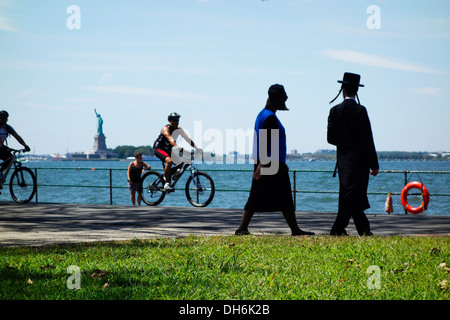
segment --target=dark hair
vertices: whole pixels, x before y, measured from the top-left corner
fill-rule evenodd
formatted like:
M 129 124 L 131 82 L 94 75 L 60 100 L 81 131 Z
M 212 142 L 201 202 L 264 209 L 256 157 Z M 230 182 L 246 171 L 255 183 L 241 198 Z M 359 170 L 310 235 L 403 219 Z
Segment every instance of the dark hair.
M 142 156 L 142 153 L 140 152 L 136 152 L 134 156 L 136 157 L 134 158 L 140 157 L 138 156 Z
M 0 113 L 0 118 L 5 118 L 5 119 L 9 117 L 9 115 L 7 111 L 3 110 L 1 110 Z
M 343 88 L 346 92 L 347 96 L 355 96 L 357 94 L 358 90 L 358 86 L 348 85 L 344 85 L 342 86 Z

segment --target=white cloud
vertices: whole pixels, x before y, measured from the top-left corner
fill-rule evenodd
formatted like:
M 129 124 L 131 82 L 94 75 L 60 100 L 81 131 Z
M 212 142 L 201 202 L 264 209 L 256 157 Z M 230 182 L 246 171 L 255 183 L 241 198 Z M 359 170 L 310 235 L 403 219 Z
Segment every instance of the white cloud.
M 113 76 L 113 74 L 111 73 L 104 73 L 98 83 L 99 85 L 104 84 L 110 80 Z
M 415 64 L 410 62 L 394 60 L 374 55 L 361 52 L 346 50 L 327 50 L 320 52 L 324 55 L 328 57 L 333 59 L 338 60 L 376 67 L 399 70 L 432 74 L 442 74 L 445 73 L 439 70 L 432 69 Z
M 18 32 L 18 31 L 13 25 L 11 21 L 5 17 L 0 14 L 0 31 L 13 32 Z
M 434 87 L 425 87 L 421 88 L 410 88 L 409 90 L 412 92 L 420 94 L 438 97 L 442 97 L 443 96 L 444 88 Z

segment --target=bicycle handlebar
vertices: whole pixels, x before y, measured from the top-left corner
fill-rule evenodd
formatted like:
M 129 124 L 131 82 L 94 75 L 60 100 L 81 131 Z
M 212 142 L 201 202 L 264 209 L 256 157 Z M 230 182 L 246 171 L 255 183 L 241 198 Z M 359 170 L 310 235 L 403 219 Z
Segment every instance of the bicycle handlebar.
M 12 152 L 15 153 L 23 153 L 28 152 L 25 148 L 23 149 L 14 149 L 7 146 L 5 146 L 7 150 Z

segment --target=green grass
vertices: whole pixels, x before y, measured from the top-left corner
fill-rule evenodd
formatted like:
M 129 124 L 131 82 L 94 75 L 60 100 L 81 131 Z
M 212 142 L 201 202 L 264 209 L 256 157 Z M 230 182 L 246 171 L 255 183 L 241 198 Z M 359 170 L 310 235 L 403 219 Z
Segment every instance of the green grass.
M 13 248 L 0 246 L 0 299 L 208 299 L 372 299 L 450 299 L 450 237 L 406 237 L 402 236 L 378 237 L 331 237 L 249 236 L 191 237 L 172 239 L 136 240 L 123 242 Z M 71 274 L 66 271 L 71 264 L 80 267 L 80 289 L 68 289 L 67 282 Z M 368 266 L 378 266 L 380 289 L 368 288 L 376 273 L 367 273 Z

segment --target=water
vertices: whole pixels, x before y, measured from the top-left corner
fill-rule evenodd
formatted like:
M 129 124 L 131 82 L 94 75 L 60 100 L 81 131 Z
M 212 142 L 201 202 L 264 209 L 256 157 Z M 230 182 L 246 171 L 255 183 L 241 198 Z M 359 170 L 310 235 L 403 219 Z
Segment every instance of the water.
M 113 204 L 124 205 L 131 205 L 127 181 L 127 168 L 130 161 L 41 161 L 25 163 L 24 165 L 37 171 L 38 185 L 38 202 L 104 204 L 109 204 L 111 195 Z M 290 170 L 298 170 L 295 174 L 295 189 L 303 192 L 296 194 L 296 211 L 336 212 L 338 200 L 338 178 L 331 177 L 336 162 L 328 161 L 314 161 L 312 162 L 288 162 Z M 450 163 L 442 161 L 380 161 L 380 169 L 384 171 L 432 171 L 449 173 L 409 173 L 406 177 L 407 181 L 422 181 L 431 193 L 429 208 L 425 214 L 450 215 Z M 197 166 L 200 170 L 205 171 L 214 179 L 216 192 L 213 202 L 208 207 L 243 209 L 249 194 L 253 164 L 202 164 Z M 372 207 L 365 212 L 372 213 L 384 213 L 384 205 L 388 192 L 393 194 L 394 214 L 405 214 L 400 202 L 400 194 L 405 182 L 405 173 L 382 172 L 376 177 L 371 177 L 369 185 L 369 200 Z M 167 195 L 161 206 L 190 206 L 184 194 L 184 188 L 189 172 L 186 172 L 178 182 L 174 193 Z M 421 202 L 420 196 L 409 193 L 408 202 L 413 206 L 419 206 Z M 12 201 L 6 185 L 0 197 L 0 201 Z M 152 168 L 162 172 L 161 161 L 148 161 Z M 291 183 L 294 188 L 294 175 L 291 171 Z M 112 195 L 109 187 L 112 182 Z

